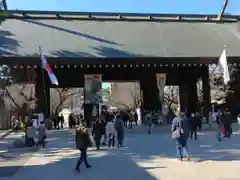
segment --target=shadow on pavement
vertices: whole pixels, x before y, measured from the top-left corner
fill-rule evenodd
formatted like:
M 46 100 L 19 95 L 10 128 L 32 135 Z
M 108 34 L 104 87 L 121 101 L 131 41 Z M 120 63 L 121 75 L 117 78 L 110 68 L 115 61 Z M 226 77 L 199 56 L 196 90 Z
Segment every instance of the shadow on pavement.
M 197 141 L 191 140 L 188 141 L 188 148 L 192 157 L 192 161 L 200 162 L 209 160 L 214 161 L 236 161 L 240 160 L 240 145 L 239 141 L 240 137 L 240 134 L 235 133 L 230 139 L 224 138 L 220 143 L 216 139 L 216 133 L 212 132 L 205 132 L 199 134 Z M 124 153 L 129 155 L 135 159 L 140 161 L 143 160 L 150 160 L 156 158 L 165 158 L 176 159 L 176 152 L 175 141 L 171 140 L 170 134 L 152 134 L 148 135 L 135 135 L 125 140 L 126 147 Z
M 38 154 L 40 159 L 43 158 L 42 162 L 36 161 L 36 165 L 32 161 L 29 165 L 27 164 L 24 166 L 16 166 L 0 167 L 1 177 L 9 177 L 15 174 L 13 170 L 21 170 L 14 176 L 21 178 L 33 179 L 36 177 L 40 177 L 43 179 L 59 179 L 57 180 L 66 179 L 78 179 L 80 178 L 86 180 L 102 179 L 129 180 L 136 179 L 153 180 L 158 179 L 149 174 L 146 170 L 149 167 L 141 168 L 133 161 L 127 156 L 126 156 L 115 149 L 106 151 L 105 150 L 97 152 L 90 150 L 89 155 L 89 161 L 92 166 L 94 166 L 90 169 L 86 169 L 83 164 L 81 167 L 81 172 L 79 173 L 74 172 L 74 168 L 76 163 L 78 159 L 78 153 L 74 152 L 71 148 L 66 148 L 58 151 L 55 149 L 47 149 L 42 152 Z M 66 156 L 67 153 L 70 156 Z
M 56 133 L 48 138 L 47 143 L 47 147 L 36 152 L 32 158 L 24 165 L 11 165 L 0 167 L 0 177 L 8 177 L 13 176 L 22 179 L 36 179 L 36 177 L 41 177 L 41 179 L 59 179 L 57 180 L 66 179 L 78 179 L 80 178 L 86 180 L 101 179 L 108 180 L 106 179 L 125 180 L 139 179 L 150 180 L 154 180 L 158 179 L 147 172 L 149 169 L 158 168 L 166 168 L 164 167 L 141 167 L 130 157 L 123 153 L 124 149 L 120 149 L 116 148 L 112 149 L 104 148 L 100 151 L 95 151 L 95 148 L 90 148 L 88 152 L 89 152 L 89 161 L 92 166 L 94 166 L 90 169 L 86 169 L 83 164 L 80 169 L 81 169 L 81 173 L 74 172 L 74 168 L 77 162 L 79 154 L 75 147 L 74 137 L 71 133 L 67 133 L 63 132 L 65 137 Z
M 78 174 L 73 171 L 78 158 L 78 151 L 74 149 L 75 145 L 74 138 L 71 133 L 67 134 L 63 138 L 57 134 L 49 138 L 48 141 L 47 147 L 37 152 L 25 166 L 21 165 L 11 165 L 0 167 L 0 176 L 3 177 L 11 176 L 18 177 L 21 179 L 34 179 L 37 177 L 41 177 L 41 179 L 78 179 L 80 178 L 86 180 L 101 179 L 130 180 L 135 179 L 154 180 L 158 179 L 147 171 L 166 168 L 172 168 L 170 167 L 165 167 L 161 161 L 156 164 L 152 163 L 155 158 L 176 159 L 175 142 L 171 140 L 171 134 L 149 134 L 151 135 L 141 134 L 131 135 L 127 136 L 124 142 L 125 147 L 112 149 L 104 148 L 100 151 L 96 151 L 91 147 L 89 151 L 89 161 L 93 168 L 87 170 L 83 165 L 81 168 L 82 173 Z M 197 141 L 189 141 L 189 149 L 194 158 L 196 158 L 198 162 L 211 160 L 214 161 L 236 161 L 240 160 L 240 144 L 239 142 L 240 134 L 236 133 L 233 135 L 231 139 L 225 139 L 220 142 L 216 142 L 216 137 L 214 132 L 205 132 L 199 133 L 199 137 Z

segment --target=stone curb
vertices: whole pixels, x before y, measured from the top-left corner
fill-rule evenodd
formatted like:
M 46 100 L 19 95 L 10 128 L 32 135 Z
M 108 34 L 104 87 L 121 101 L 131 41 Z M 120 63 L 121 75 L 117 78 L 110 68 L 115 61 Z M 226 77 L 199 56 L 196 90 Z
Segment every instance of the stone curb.
M 12 130 L 10 130 L 6 131 L 3 135 L 0 136 L 0 140 L 2 140 L 6 137 L 12 133 Z

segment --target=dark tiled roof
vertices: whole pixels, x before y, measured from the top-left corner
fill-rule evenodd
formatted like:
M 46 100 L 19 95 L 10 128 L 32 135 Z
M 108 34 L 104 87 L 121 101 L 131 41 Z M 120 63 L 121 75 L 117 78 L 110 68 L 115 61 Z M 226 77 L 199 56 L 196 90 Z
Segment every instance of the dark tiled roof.
M 0 31 L 0 55 L 5 56 L 39 56 L 38 48 L 40 45 L 47 56 L 63 56 L 96 57 L 131 57 L 136 56 L 140 57 L 144 56 L 157 57 L 218 57 L 226 43 L 228 56 L 240 56 L 240 29 L 236 20 L 234 21 L 235 16 L 228 16 L 233 18 L 225 21 L 205 20 L 205 16 L 201 15 L 196 15 L 192 17 L 194 20 L 190 20 L 192 15 L 184 17 L 178 17 L 174 19 L 173 14 L 168 20 L 164 15 L 162 19 L 156 15 L 156 20 L 152 20 L 150 14 L 147 19 L 137 17 L 137 15 L 131 15 L 135 18 L 122 20 L 120 18 L 111 20 L 109 13 L 103 15 L 108 15 L 106 20 L 99 18 L 92 18 L 92 16 L 85 17 L 80 20 L 73 19 L 57 19 L 54 15 L 50 16 L 50 13 L 46 13 L 49 17 L 34 15 L 39 18 L 20 18 L 12 12 L 11 16 L 2 23 Z

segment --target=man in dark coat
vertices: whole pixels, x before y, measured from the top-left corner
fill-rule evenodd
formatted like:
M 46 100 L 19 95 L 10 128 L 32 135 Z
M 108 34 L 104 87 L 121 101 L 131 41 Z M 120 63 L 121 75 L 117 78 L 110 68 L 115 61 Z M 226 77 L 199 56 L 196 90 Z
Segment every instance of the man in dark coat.
M 115 129 L 117 133 L 117 135 L 118 147 L 122 147 L 123 146 L 124 134 L 124 124 L 123 120 L 122 120 L 120 115 L 117 115 L 116 118 L 115 125 Z
M 199 123 L 195 117 L 195 115 L 193 112 L 189 118 L 188 117 L 190 132 L 190 139 L 192 139 L 193 138 L 193 134 L 194 135 L 194 139 L 197 140 L 197 131 L 198 123 Z
M 103 121 L 103 120 L 98 119 L 94 125 L 93 126 L 92 134 L 94 137 L 95 142 L 97 150 L 101 149 L 100 148 L 101 141 L 102 137 L 105 133 L 105 125 Z
M 80 172 L 80 169 L 79 169 L 82 162 L 85 164 L 86 168 L 91 168 L 91 164 L 90 166 L 87 160 L 87 148 L 91 146 L 92 145 L 91 140 L 89 136 L 88 129 L 85 122 L 82 122 L 82 125 L 76 129 L 75 141 L 76 147 L 76 148 L 80 150 L 80 156 L 75 168 L 76 171 L 79 172 Z
M 59 118 L 60 120 L 61 128 L 63 128 L 64 124 L 64 117 L 62 113 Z

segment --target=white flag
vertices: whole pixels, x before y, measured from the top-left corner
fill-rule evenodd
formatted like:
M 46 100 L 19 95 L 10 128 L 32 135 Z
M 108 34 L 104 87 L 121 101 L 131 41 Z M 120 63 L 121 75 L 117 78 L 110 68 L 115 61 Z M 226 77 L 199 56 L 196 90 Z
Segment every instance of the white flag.
M 230 80 L 230 78 L 227 62 L 226 50 L 224 47 L 224 50 L 223 50 L 218 62 L 218 67 L 220 71 L 223 75 L 224 82 L 225 86 Z

